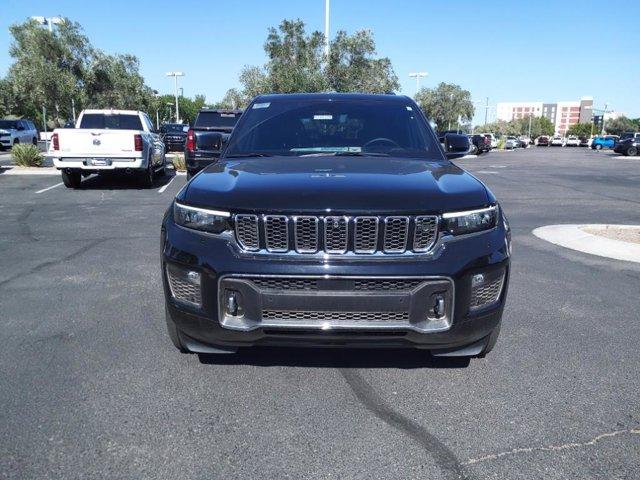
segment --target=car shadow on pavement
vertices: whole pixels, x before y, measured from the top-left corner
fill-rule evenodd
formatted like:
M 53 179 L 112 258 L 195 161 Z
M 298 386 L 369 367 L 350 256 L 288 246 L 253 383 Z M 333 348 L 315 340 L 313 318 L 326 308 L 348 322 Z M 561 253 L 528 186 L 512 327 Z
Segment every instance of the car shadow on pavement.
M 167 170 L 166 174 L 161 176 L 159 175 L 155 177 L 153 185 L 148 187 L 141 185 L 140 180 L 134 175 L 120 174 L 94 175 L 83 180 L 79 189 L 82 190 L 150 190 L 159 188 L 169 183 L 175 175 L 174 170 Z
M 465 368 L 469 366 L 471 360 L 467 357 L 433 357 L 428 351 L 415 349 L 337 349 L 328 348 L 252 347 L 238 350 L 236 354 L 198 354 L 201 364 L 222 365 L 284 366 L 293 367 L 336 368 L 385 368 L 406 369 L 429 368 L 441 369 L 456 368 Z

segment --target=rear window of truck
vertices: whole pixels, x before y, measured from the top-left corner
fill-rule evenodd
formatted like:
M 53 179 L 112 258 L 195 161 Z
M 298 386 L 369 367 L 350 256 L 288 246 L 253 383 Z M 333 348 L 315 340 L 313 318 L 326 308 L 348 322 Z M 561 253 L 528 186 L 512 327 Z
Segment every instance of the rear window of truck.
M 240 113 L 203 112 L 200 112 L 197 117 L 194 126 L 197 128 L 233 128 L 240 117 Z
M 143 130 L 142 124 L 139 115 L 115 114 L 85 114 L 82 118 L 79 128 L 84 129 L 109 129 L 132 130 Z

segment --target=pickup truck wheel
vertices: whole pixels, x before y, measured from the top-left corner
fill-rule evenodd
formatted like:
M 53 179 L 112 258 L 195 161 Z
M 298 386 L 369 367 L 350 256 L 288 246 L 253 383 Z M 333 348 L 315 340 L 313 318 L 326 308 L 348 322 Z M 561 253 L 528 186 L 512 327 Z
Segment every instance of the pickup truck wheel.
M 182 353 L 191 353 L 183 344 L 180 338 L 179 331 L 175 323 L 172 319 L 165 303 L 165 313 L 168 333 L 171 340 L 174 346 Z
M 626 155 L 629 156 L 635 156 L 637 153 L 637 148 L 635 147 L 629 147 L 626 152 Z
M 38 143 L 37 138 L 34 137 L 32 140 L 33 145 L 36 146 L 37 146 Z
M 81 173 L 76 171 L 69 172 L 62 170 L 61 174 L 64 185 L 68 188 L 72 188 L 76 189 L 80 187 L 81 181 Z
M 489 336 L 488 341 L 485 347 L 482 352 L 478 356 L 479 358 L 483 358 L 492 351 L 496 344 L 500 333 L 501 325 L 501 321 L 494 329 Z
M 141 172 L 141 182 L 144 187 L 152 187 L 154 182 L 154 172 L 152 163 L 151 159 L 149 159 L 147 169 L 146 167 L 145 171 Z

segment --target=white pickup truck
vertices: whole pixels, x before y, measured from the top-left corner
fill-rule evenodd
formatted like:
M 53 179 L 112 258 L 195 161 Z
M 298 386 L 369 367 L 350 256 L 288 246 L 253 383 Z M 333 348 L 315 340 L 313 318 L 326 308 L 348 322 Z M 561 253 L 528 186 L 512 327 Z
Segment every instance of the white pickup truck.
M 79 188 L 83 176 L 116 172 L 124 172 L 137 175 L 145 186 L 152 186 L 156 174 L 164 174 L 166 162 L 164 145 L 147 114 L 141 111 L 119 110 L 84 110 L 78 118 L 75 128 L 54 129 L 48 154 L 52 159 L 55 167 L 61 171 L 64 184 L 69 188 Z

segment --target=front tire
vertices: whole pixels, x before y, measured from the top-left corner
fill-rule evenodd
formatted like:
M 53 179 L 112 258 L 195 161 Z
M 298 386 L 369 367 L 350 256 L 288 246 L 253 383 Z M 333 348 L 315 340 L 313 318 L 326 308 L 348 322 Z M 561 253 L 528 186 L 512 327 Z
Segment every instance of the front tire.
M 596 150 L 600 150 L 602 149 L 602 145 L 599 144 L 598 143 L 595 147 Z
M 638 152 L 636 147 L 629 147 L 626 152 L 625 155 L 629 156 L 633 156 L 637 155 Z
M 81 182 L 81 173 L 77 171 L 73 171 L 69 172 L 62 170 L 61 174 L 64 185 L 68 188 L 79 189 Z

